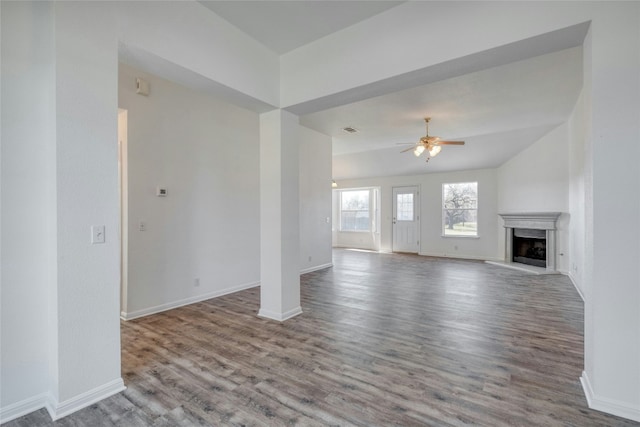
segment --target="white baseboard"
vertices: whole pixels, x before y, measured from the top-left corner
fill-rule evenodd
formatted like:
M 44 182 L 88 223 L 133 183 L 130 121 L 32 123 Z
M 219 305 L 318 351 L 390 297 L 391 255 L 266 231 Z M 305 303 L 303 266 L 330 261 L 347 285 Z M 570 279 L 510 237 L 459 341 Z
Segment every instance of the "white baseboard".
M 0 424 L 6 423 L 22 416 L 46 407 L 49 396 L 46 392 L 23 400 L 7 406 L 0 408 Z
M 300 306 L 283 313 L 279 313 L 261 308 L 258 313 L 258 316 L 270 319 L 279 321 L 281 322 L 289 319 L 302 313 L 302 310 Z
M 244 284 L 212 292 L 191 297 L 136 311 L 130 312 L 121 312 L 120 318 L 126 321 L 158 313 L 191 304 L 236 292 L 252 288 L 260 285 L 259 281 L 251 283 Z
M 120 392 L 126 389 L 122 379 L 120 378 L 114 380 L 88 391 L 72 398 L 62 402 L 56 402 L 52 396 L 46 406 L 46 407 L 53 421 L 58 420 L 77 411 Z
M 620 402 L 610 399 L 600 397 L 595 394 L 592 387 L 587 373 L 584 370 L 580 379 L 588 404 L 589 408 L 635 421 L 640 422 L 640 406 L 634 406 L 624 402 Z
M 474 260 L 485 261 L 504 261 L 504 259 L 499 258 L 485 257 L 473 255 L 456 254 L 438 253 L 424 252 L 420 252 L 419 255 L 424 256 L 445 258 L 460 259 Z
M 304 274 L 320 270 L 328 268 L 333 267 L 333 264 L 331 263 L 328 263 L 324 264 L 308 268 L 300 270 L 300 274 Z
M 585 298 L 581 290 L 578 286 L 576 281 L 572 274 L 569 272 L 566 273 L 566 274 L 570 279 L 576 290 L 581 298 L 583 302 L 585 302 Z
M 60 419 L 77 411 L 120 392 L 126 389 L 122 379 L 119 378 L 60 403 L 49 393 L 44 393 L 10 405 L 0 409 L 0 425 L 38 410 L 45 408 L 53 421 Z

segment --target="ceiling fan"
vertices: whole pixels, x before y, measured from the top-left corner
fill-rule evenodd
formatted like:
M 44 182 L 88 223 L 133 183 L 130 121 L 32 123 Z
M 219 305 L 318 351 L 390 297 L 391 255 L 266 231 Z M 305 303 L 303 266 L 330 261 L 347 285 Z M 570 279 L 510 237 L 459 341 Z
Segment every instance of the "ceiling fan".
M 426 150 L 428 154 L 426 161 L 428 162 L 430 158 L 435 157 L 441 150 L 443 145 L 464 145 L 465 141 L 446 141 L 437 136 L 429 136 L 429 127 L 430 117 L 425 117 L 426 131 L 426 136 L 421 137 L 419 141 L 415 143 L 409 143 L 414 145 L 400 152 L 406 152 L 412 150 L 415 156 L 418 157 Z

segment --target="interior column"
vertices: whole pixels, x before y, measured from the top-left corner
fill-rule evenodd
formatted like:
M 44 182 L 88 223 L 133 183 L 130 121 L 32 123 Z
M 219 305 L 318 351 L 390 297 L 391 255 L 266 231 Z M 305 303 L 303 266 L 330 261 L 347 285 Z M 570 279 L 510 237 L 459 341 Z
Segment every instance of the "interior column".
M 300 301 L 299 256 L 299 187 L 298 117 L 283 110 L 276 110 L 260 115 L 260 175 L 261 301 L 259 316 L 281 321 L 285 320 L 301 313 Z

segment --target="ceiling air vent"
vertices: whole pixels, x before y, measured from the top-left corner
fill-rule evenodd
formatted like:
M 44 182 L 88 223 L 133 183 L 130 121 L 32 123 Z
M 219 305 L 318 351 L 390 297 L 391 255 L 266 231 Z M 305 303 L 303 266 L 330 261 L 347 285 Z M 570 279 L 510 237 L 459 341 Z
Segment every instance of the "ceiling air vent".
M 348 133 L 354 133 L 358 132 L 358 130 L 352 127 L 344 127 L 342 130 Z

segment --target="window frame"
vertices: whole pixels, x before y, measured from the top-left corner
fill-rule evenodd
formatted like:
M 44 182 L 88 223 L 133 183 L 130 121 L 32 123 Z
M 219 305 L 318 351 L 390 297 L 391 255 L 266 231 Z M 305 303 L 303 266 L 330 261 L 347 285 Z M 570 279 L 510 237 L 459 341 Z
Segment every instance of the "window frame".
M 372 217 L 372 199 L 374 196 L 370 188 L 351 188 L 349 189 L 344 189 L 338 190 L 338 231 L 344 233 L 369 233 L 373 232 Z M 364 212 L 366 211 L 368 215 L 367 229 L 343 229 L 343 212 Z M 368 198 L 367 209 L 343 209 L 343 193 L 348 193 L 350 192 L 364 192 L 368 193 Z
M 466 181 L 462 182 L 446 182 L 442 183 L 441 204 L 441 236 L 444 238 L 455 238 L 476 239 L 480 237 L 479 216 L 479 185 L 478 181 Z M 475 234 L 447 234 L 446 221 L 446 210 L 455 209 L 469 211 L 475 211 L 476 225 Z M 445 204 L 445 190 L 447 186 L 456 185 L 465 185 L 468 184 L 475 184 L 475 208 L 447 208 Z
M 409 222 L 415 222 L 417 217 L 416 212 L 416 197 L 414 197 L 414 193 L 400 193 L 396 195 L 396 200 L 394 200 L 395 207 L 396 211 L 396 218 L 395 216 L 396 221 Z M 401 211 L 398 209 L 400 205 L 399 200 L 398 202 L 397 196 L 408 196 L 409 194 L 411 197 L 411 218 L 409 219 L 401 218 L 400 215 Z

